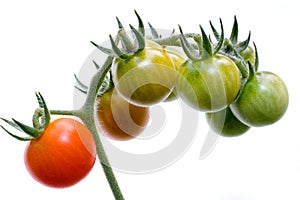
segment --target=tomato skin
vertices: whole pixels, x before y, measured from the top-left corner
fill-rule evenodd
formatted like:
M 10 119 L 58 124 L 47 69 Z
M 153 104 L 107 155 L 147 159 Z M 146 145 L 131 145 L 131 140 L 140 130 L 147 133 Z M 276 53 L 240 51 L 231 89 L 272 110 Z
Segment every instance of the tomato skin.
M 184 52 L 181 47 L 171 46 L 167 46 L 164 48 L 170 57 L 172 61 L 174 64 L 176 70 L 178 70 L 180 67 L 184 62 L 187 58 Z
M 176 70 L 178 71 L 180 67 L 184 62 L 187 59 L 186 56 L 183 51 L 182 48 L 170 46 L 166 46 L 165 49 L 173 62 Z M 172 92 L 165 101 L 165 102 L 169 102 L 174 100 L 177 99 L 176 91 L 176 87 L 175 86 Z
M 104 135 L 111 139 L 122 141 L 132 139 L 138 136 L 146 127 L 148 123 L 150 114 L 150 109 L 147 107 L 141 107 L 131 104 L 124 99 L 113 89 L 111 89 L 102 96 L 97 98 L 97 120 L 102 131 Z
M 272 124 L 279 120 L 283 116 L 287 109 L 289 100 L 288 95 L 288 91 L 285 84 L 281 78 L 275 74 L 271 72 L 258 72 L 251 78 L 247 82 L 244 87 L 242 92 L 236 102 L 231 105 L 231 108 L 235 116 L 241 121 L 249 126 L 254 126 L 258 127 Z
M 188 60 L 180 67 L 179 72 L 178 81 L 176 87 L 178 89 L 180 96 L 187 104 L 196 109 L 201 111 L 210 112 L 215 112 L 223 109 L 233 102 L 237 95 L 240 89 L 241 82 L 241 78 L 240 71 L 232 60 L 227 57 L 220 55 L 216 55 L 208 59 L 197 61 L 192 61 Z
M 115 87 L 120 94 L 128 101 L 133 104 L 140 106 L 150 106 L 158 103 L 166 99 L 172 91 L 175 84 L 177 73 L 174 65 L 172 61 L 167 53 L 163 48 L 159 48 L 155 45 L 151 44 L 150 46 L 146 46 L 144 50 L 125 60 L 118 58 L 114 58 L 112 65 L 112 75 Z
M 220 111 L 211 113 L 206 113 L 206 118 L 209 125 L 212 130 L 216 133 L 223 136 L 228 137 L 233 137 L 241 135 L 248 131 L 250 127 L 244 124 L 237 119 L 234 115 L 229 107 L 226 108 Z
M 96 149 L 93 137 L 85 125 L 75 120 L 68 118 L 61 118 L 49 123 L 44 132 L 39 138 L 30 141 L 25 150 L 24 159 L 26 168 L 32 177 L 40 183 L 49 187 L 60 188 L 69 187 L 77 183 L 85 177 L 91 170 L 95 162 L 96 154 Z

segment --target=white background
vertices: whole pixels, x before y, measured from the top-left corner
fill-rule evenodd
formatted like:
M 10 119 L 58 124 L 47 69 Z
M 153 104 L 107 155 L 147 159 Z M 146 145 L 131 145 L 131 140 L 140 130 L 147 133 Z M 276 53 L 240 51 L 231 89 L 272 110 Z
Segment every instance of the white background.
M 230 32 L 234 15 L 238 17 L 241 39 L 246 38 L 248 31 L 252 30 L 252 38 L 258 46 L 260 58 L 260 69 L 272 71 L 280 75 L 287 85 L 290 95 L 290 104 L 286 115 L 277 123 L 267 127 L 251 129 L 248 133 L 238 138 L 221 138 L 216 147 L 205 159 L 199 161 L 199 154 L 207 129 L 206 121 L 201 117 L 198 129 L 199 134 L 185 155 L 176 163 L 161 171 L 149 174 L 139 175 L 116 173 L 121 188 L 126 199 L 134 200 L 167 199 L 244 200 L 287 199 L 292 200 L 300 199 L 300 135 L 298 125 L 299 97 L 299 21 L 299 4 L 296 0 L 274 1 L 253 0 L 249 1 L 234 0 L 196 1 L 189 0 L 181 1 L 112 1 L 66 1 L 2 0 L 0 4 L 0 117 L 10 118 L 14 117 L 29 124 L 33 112 L 37 105 L 34 92 L 38 90 L 42 93 L 51 109 L 73 109 L 73 73 L 77 73 L 85 59 L 95 49 L 88 41 L 102 42 L 106 40 L 109 34 L 115 34 L 117 29 L 115 16 L 119 17 L 123 23 L 137 24 L 133 10 L 137 9 L 144 21 L 150 21 L 156 27 L 167 29 L 177 28 L 177 24 L 181 25 L 185 32 L 199 32 L 199 24 L 203 25 L 208 31 L 209 19 L 217 25 L 219 17 L 222 17 L 227 37 Z M 10 137 L 0 130 L 0 199 L 75 199 L 91 198 L 109 200 L 113 197 L 98 161 L 89 176 L 77 185 L 67 189 L 53 189 L 40 185 L 29 176 L 23 164 L 23 154 L 26 143 L 17 141 Z M 131 143 L 134 152 L 156 151 L 164 145 L 145 146 L 146 150 L 136 142 Z M 166 112 L 168 119 L 164 133 L 168 132 L 168 124 L 177 119 L 175 114 Z

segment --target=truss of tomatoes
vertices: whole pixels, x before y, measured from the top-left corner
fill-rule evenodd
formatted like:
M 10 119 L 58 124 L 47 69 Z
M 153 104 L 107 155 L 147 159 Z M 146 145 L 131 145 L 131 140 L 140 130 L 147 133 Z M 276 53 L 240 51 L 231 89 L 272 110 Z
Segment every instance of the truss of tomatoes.
M 222 21 L 220 20 L 221 33 L 210 23 L 215 42 L 209 37 L 200 25 L 200 33 L 184 34 L 179 25 L 179 35 L 173 32 L 170 36 L 162 38 L 150 23 L 150 34 L 146 34 L 143 23 L 138 15 L 139 22 L 139 28 L 137 29 L 130 25 L 130 35 L 124 28 L 118 18 L 119 31 L 116 38 L 110 37 L 111 49 L 92 43 L 111 58 L 105 75 L 105 79 L 97 82 L 99 90 L 93 94 L 89 93 L 89 87 L 85 85 L 75 76 L 77 83 L 76 89 L 96 99 L 95 103 L 89 111 L 101 133 L 111 139 L 123 141 L 133 139 L 140 135 L 147 126 L 150 116 L 149 108 L 156 104 L 182 98 L 184 102 L 196 110 L 205 113 L 207 121 L 211 129 L 217 134 L 230 137 L 242 135 L 252 127 L 259 127 L 273 124 L 283 116 L 288 107 L 288 90 L 282 79 L 274 73 L 266 71 L 258 71 L 259 62 L 257 49 L 254 43 L 254 50 L 250 45 L 250 32 L 248 38 L 243 41 L 238 41 L 238 25 L 235 17 L 230 37 L 225 39 Z M 87 126 L 78 119 L 62 118 L 52 121 L 49 116 L 56 113 L 49 111 L 41 93 L 36 93 L 39 105 L 34 115 L 33 126 L 26 125 L 14 119 L 10 120 L 2 118 L 5 123 L 20 131 L 25 132 L 29 137 L 21 137 L 1 125 L 4 131 L 18 140 L 29 141 L 24 158 L 26 167 L 32 177 L 39 182 L 47 186 L 59 188 L 68 187 L 77 183 L 85 177 L 93 167 L 97 153 L 97 144 L 94 140 L 95 134 L 91 132 L 91 127 Z M 95 63 L 96 68 L 102 69 Z M 86 113 L 88 109 L 81 109 Z

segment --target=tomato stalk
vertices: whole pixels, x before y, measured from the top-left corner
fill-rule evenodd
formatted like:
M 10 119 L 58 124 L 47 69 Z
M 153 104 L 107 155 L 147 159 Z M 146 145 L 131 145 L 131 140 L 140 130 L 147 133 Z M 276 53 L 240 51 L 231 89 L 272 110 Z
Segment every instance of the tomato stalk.
M 180 37 L 181 39 L 181 34 L 174 34 L 170 36 L 166 38 L 164 38 L 154 39 L 153 41 L 161 45 L 166 46 L 181 46 Z M 183 34 L 185 38 L 192 38 L 196 36 L 200 36 L 199 35 L 198 33 L 187 33 Z
M 78 116 L 89 129 L 93 136 L 95 141 L 96 145 L 97 154 L 101 163 L 103 169 L 112 191 L 115 199 L 120 200 L 124 199 L 113 171 L 109 163 L 109 161 L 103 146 L 96 126 L 95 115 L 95 111 L 94 106 L 96 102 L 96 98 L 100 87 L 105 78 L 106 74 L 107 74 L 111 67 L 112 57 L 109 56 L 103 65 L 93 77 L 91 81 L 89 89 L 87 92 L 87 97 L 85 102 L 81 109 L 74 113 Z M 69 111 L 67 114 L 71 114 Z
M 101 163 L 103 169 L 112 191 L 115 199 L 120 200 L 124 199 L 115 176 L 111 167 L 103 146 L 96 126 L 95 117 L 95 111 L 94 106 L 96 102 L 96 98 L 100 87 L 107 74 L 111 67 L 112 57 L 109 56 L 103 65 L 93 77 L 91 81 L 86 100 L 84 104 L 77 114 L 89 129 L 91 132 L 95 140 L 97 153 Z
M 94 107 L 96 103 L 96 99 L 98 95 L 99 90 L 101 86 L 104 81 L 106 74 L 110 71 L 112 61 L 112 57 L 109 56 L 101 68 L 94 61 L 94 63 L 98 69 L 97 73 L 93 76 L 89 88 L 88 86 L 87 97 L 82 107 L 78 110 L 50 110 L 50 114 L 63 115 L 72 115 L 80 118 L 83 122 L 88 128 L 92 134 L 96 145 L 96 149 L 99 160 L 102 167 L 106 176 L 106 178 L 109 184 L 113 194 L 116 200 L 123 200 L 124 198 L 121 191 L 116 178 L 112 169 L 101 140 L 99 136 L 95 119 L 95 111 Z
M 50 114 L 55 115 L 66 115 L 73 116 L 77 116 L 80 115 L 76 113 L 80 111 L 74 110 L 50 110 Z

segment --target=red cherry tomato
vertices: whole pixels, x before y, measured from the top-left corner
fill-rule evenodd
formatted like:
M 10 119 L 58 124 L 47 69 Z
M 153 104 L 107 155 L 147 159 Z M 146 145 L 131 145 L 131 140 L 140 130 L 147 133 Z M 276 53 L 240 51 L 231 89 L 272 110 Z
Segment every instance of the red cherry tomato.
M 96 151 L 95 144 L 92 135 L 86 126 L 76 120 L 68 118 L 61 118 L 49 123 L 42 135 L 39 138 L 32 140 L 26 148 L 24 157 L 26 168 L 32 177 L 39 182 L 49 187 L 62 188 L 71 186 L 77 183 L 85 177 L 90 171 L 95 163 Z

